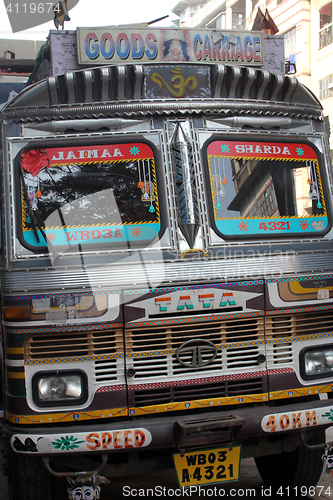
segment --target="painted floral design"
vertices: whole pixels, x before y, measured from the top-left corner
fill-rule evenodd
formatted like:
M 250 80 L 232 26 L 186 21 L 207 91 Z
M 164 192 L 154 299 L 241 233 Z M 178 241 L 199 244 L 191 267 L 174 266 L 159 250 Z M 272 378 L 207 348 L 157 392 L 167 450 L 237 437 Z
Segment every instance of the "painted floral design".
M 322 417 L 325 417 L 332 421 L 333 421 L 333 409 L 330 410 L 330 411 L 323 414 Z
M 79 448 L 79 444 L 83 443 L 85 441 L 78 441 L 78 438 L 77 438 L 73 436 L 67 436 L 56 439 L 52 443 L 55 449 L 66 450 L 66 451 L 76 449 L 74 448 Z
M 140 151 L 138 147 L 133 147 L 131 148 L 130 149 L 130 154 L 131 154 L 135 156 L 135 155 L 139 155 Z

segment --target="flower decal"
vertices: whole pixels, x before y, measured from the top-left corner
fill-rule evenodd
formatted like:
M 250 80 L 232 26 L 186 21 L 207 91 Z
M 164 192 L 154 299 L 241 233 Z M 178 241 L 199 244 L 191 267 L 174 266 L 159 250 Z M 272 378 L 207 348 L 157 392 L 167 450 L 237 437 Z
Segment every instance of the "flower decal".
M 141 234 L 142 230 L 140 228 L 136 227 L 134 229 L 133 227 L 132 234 L 133 236 L 137 237 L 141 236 Z
M 246 222 L 242 221 L 239 225 L 238 228 L 245 233 L 245 231 L 248 231 L 248 224 Z
M 332 421 L 333 421 L 333 409 L 330 410 L 330 411 L 323 414 L 322 417 L 325 417 Z
M 304 152 L 303 148 L 299 147 L 296 148 L 297 155 L 301 156 L 305 153 Z
M 303 230 L 305 231 L 309 229 L 309 225 L 308 221 L 307 221 L 303 219 L 303 220 L 300 221 L 300 226 L 302 231 Z
M 222 143 L 221 148 L 222 153 L 226 153 L 229 152 L 229 145 L 225 144 L 223 144 Z
M 130 148 L 130 153 L 135 156 L 138 155 L 139 155 L 140 151 L 138 147 L 134 147 Z
M 55 236 L 54 233 L 46 233 L 47 238 L 49 241 L 53 241 L 55 240 Z
M 65 436 L 67 437 L 62 437 L 58 439 L 55 439 L 52 443 L 55 449 L 59 449 L 63 451 L 65 450 L 67 451 L 72 450 L 76 448 L 79 448 L 79 444 L 83 443 L 85 441 L 78 441 L 78 439 L 73 436 Z

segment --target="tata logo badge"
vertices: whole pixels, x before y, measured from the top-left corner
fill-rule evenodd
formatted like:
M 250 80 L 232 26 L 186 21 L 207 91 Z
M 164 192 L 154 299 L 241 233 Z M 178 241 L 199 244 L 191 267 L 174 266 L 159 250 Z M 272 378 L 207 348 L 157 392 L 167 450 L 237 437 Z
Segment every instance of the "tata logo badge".
M 182 344 L 177 350 L 175 354 L 178 362 L 185 367 L 195 369 L 202 368 L 208 365 L 213 362 L 217 355 L 217 349 L 215 345 L 210 341 L 202 339 L 192 339 Z

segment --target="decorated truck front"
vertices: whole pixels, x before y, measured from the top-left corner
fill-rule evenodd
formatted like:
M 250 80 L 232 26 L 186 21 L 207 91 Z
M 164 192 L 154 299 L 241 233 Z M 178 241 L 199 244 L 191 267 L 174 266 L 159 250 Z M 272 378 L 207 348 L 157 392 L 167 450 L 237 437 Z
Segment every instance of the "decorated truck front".
M 332 174 L 324 119 L 319 101 L 294 78 L 262 68 L 262 34 L 178 33 L 178 42 L 184 34 L 187 49 L 160 55 L 159 32 L 139 33 L 148 46 L 144 51 L 128 30 L 103 30 L 104 38 L 91 29 L 79 39 L 93 60 L 81 69 L 49 77 L 28 87 L 5 106 L 2 113 L 2 250 L 1 257 L 4 435 L 8 450 L 10 499 L 54 499 L 53 476 L 66 476 L 72 481 L 70 495 L 84 484 L 97 492 L 96 473 L 107 477 L 175 466 L 181 487 L 238 480 L 240 459 L 253 456 L 266 484 L 283 487 L 314 486 L 320 478 L 326 427 L 331 425 L 333 409 L 330 399 L 333 389 L 332 306 Z M 128 60 L 125 35 L 137 52 L 137 60 Z M 110 60 L 117 54 L 123 61 Z

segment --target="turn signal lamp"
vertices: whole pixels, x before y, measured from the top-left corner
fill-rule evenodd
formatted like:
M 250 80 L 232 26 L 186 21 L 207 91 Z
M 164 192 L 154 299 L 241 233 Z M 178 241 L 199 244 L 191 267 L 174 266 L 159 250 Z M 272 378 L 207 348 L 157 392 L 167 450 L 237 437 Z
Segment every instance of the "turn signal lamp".
M 30 320 L 31 318 L 31 308 L 28 306 L 7 306 L 3 308 L 3 319 L 6 321 L 19 321 Z

